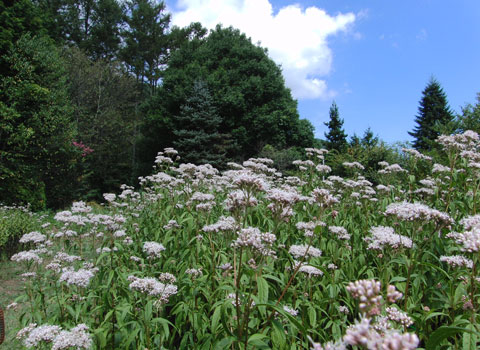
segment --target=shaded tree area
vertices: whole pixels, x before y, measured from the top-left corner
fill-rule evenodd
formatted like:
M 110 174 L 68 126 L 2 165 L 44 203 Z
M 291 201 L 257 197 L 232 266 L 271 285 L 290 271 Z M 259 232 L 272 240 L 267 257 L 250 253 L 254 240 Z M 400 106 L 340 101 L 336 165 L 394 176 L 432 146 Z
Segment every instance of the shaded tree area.
M 57 50 L 48 38 L 25 35 L 15 42 L 2 59 L 8 73 L 0 77 L 0 197 L 5 204 L 18 202 L 31 203 L 34 208 L 39 209 L 47 206 L 59 206 L 67 204 L 70 199 L 70 192 L 75 188 L 75 175 L 78 153 L 72 143 L 75 131 L 72 121 L 72 107 L 68 98 L 65 69 Z
M 144 133 L 144 148 L 152 150 L 160 149 L 171 143 L 175 137 L 174 130 L 175 120 L 180 113 L 181 106 L 186 102 L 195 80 L 203 80 L 208 86 L 217 112 L 221 119 L 219 131 L 223 136 L 222 144 L 217 145 L 223 149 L 228 159 L 241 160 L 257 154 L 267 144 L 280 148 L 292 146 L 313 146 L 313 128 L 309 122 L 299 120 L 296 101 L 291 97 L 290 90 L 286 88 L 280 69 L 269 57 L 265 49 L 255 45 L 245 35 L 234 29 L 218 27 L 207 36 L 194 38 L 178 48 L 171 56 L 162 78 L 162 85 L 148 107 Z
M 306 120 L 299 120 L 296 102 L 285 85 L 280 69 L 268 56 L 266 50 L 253 44 L 250 39 L 235 29 L 218 27 L 210 33 L 197 22 L 184 28 L 170 27 L 170 17 L 163 1 L 145 0 L 20 0 L 16 1 L 0 0 L 0 56 L 1 76 L 0 107 L 2 112 L 0 129 L 1 175 L 0 194 L 4 203 L 32 203 L 38 208 L 63 206 L 75 198 L 98 199 L 103 192 L 113 191 L 122 183 L 134 184 L 137 176 L 149 173 L 156 153 L 168 145 L 177 147 L 186 161 L 197 163 L 208 162 L 220 167 L 228 160 L 240 160 L 257 154 L 268 144 L 280 152 L 288 148 L 313 146 L 313 126 Z
M 73 48 L 64 52 L 64 58 L 67 64 L 67 73 L 69 81 L 68 92 L 74 109 L 73 116 L 73 121 L 76 131 L 75 144 L 81 144 L 89 148 L 83 154 L 79 193 L 89 198 L 99 198 L 102 193 L 117 190 L 122 183 L 132 183 L 135 169 L 135 146 L 139 121 L 135 112 L 139 97 L 139 89 L 135 78 L 127 74 L 118 62 L 108 62 L 104 60 L 91 61 L 80 49 Z

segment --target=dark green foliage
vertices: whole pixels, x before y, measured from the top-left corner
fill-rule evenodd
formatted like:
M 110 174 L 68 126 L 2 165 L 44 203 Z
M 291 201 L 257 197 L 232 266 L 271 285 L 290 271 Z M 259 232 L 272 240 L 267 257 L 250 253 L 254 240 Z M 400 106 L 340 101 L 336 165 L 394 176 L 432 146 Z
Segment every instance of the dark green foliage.
M 148 83 L 153 91 L 157 85 L 161 76 L 163 66 L 166 62 L 169 38 L 167 34 L 167 29 L 170 22 L 170 14 L 165 13 L 165 6 L 164 2 L 158 2 L 151 0 L 131 0 L 126 2 L 127 10 L 126 22 L 129 28 L 123 32 L 125 46 L 121 53 L 122 58 L 129 68 L 139 81 Z
M 34 34 L 38 34 L 43 30 L 42 20 L 37 9 L 30 0 L 0 0 L 0 70 L 1 74 L 8 74 L 7 70 L 10 66 L 5 60 L 7 54 L 17 40 L 23 35 L 29 33 Z
M 423 94 L 419 108 L 419 113 L 416 117 L 415 121 L 417 124 L 415 128 L 409 135 L 415 138 L 413 142 L 414 149 L 426 151 L 431 150 L 437 137 L 441 134 L 441 131 L 445 132 L 444 128 L 453 121 L 453 116 L 449 106 L 448 105 L 446 95 L 438 82 L 433 77 L 421 94 Z
M 28 202 L 35 208 L 43 208 L 47 197 L 51 206 L 58 206 L 70 201 L 74 183 L 75 151 L 72 144 L 73 136 L 73 126 L 71 122 L 71 110 L 66 94 L 65 73 L 62 62 L 55 48 L 47 38 L 24 36 L 13 47 L 5 58 L 10 74 L 0 77 L 0 117 L 0 196 L 5 203 Z
M 0 207 L 0 258 L 2 258 L 6 255 L 8 257 L 15 253 L 19 244 L 18 240 L 25 234 L 40 229 L 39 219 L 25 208 L 17 207 Z
M 284 174 L 290 172 L 292 173 L 298 168 L 291 163 L 295 160 L 303 159 L 305 151 L 300 147 L 292 147 L 285 149 L 277 149 L 270 145 L 266 145 L 259 154 L 258 156 L 268 158 L 274 161 L 274 167 Z
M 373 183 L 378 184 L 379 182 L 378 170 L 383 169 L 377 163 L 381 161 L 386 161 L 389 163 L 399 163 L 401 158 L 397 150 L 393 147 L 380 140 L 378 136 L 374 134 L 372 130 L 368 128 L 361 137 L 355 134 L 351 138 L 350 142 L 346 146 L 342 152 L 330 152 L 326 157 L 327 163 L 332 169 L 332 173 L 342 176 L 348 175 L 349 171 L 343 165 L 344 162 L 358 162 L 362 164 L 366 170 L 362 172 L 365 177 Z
M 475 105 L 469 104 L 462 108 L 462 114 L 457 116 L 458 126 L 460 132 L 463 132 L 467 130 L 472 130 L 478 133 L 480 132 L 480 93 L 477 93 L 477 101 Z
M 74 109 L 74 118 L 77 131 L 76 142 L 82 154 L 82 169 L 80 194 L 89 198 L 95 197 L 100 198 L 102 193 L 115 190 L 123 183 L 131 183 L 134 166 L 134 148 L 136 143 L 138 119 L 135 109 L 139 92 L 134 78 L 125 73 L 118 62 L 111 62 L 100 60 L 93 62 L 78 49 L 71 49 L 65 54 L 68 65 L 69 86 L 68 90 Z
M 325 133 L 326 141 L 326 146 L 329 151 L 334 150 L 341 152 L 346 149 L 347 143 L 347 136 L 342 128 L 344 121 L 339 117 L 339 113 L 338 108 L 335 102 L 333 102 L 330 108 L 330 113 L 329 111 L 330 118 L 329 122 L 324 123 L 329 129 L 328 133 Z
M 221 119 L 213 105 L 213 100 L 205 83 L 201 81 L 196 81 L 193 86 L 192 92 L 185 102 L 181 107 L 180 114 L 173 119 L 175 140 L 172 144 L 180 154 L 184 162 L 189 162 L 197 164 L 201 164 L 208 163 L 216 167 L 223 166 L 225 162 L 224 155 L 222 151 L 222 136 L 218 131 L 221 121 Z
M 163 84 L 155 99 L 150 106 L 145 130 L 159 130 L 146 139 L 150 149 L 157 151 L 168 145 L 175 135 L 159 136 L 171 122 L 174 116 L 180 115 L 180 107 L 185 103 L 194 80 L 202 79 L 207 83 L 218 113 L 221 118 L 220 133 L 228 136 L 231 142 L 227 150 L 227 157 L 231 159 L 244 159 L 256 154 L 267 144 L 280 148 L 298 145 L 303 146 L 310 146 L 313 141 L 312 125 L 307 121 L 299 122 L 296 101 L 292 99 L 290 92 L 285 86 L 280 68 L 268 57 L 265 49 L 252 44 L 251 40 L 237 30 L 218 26 L 204 39 L 196 38 L 183 45 L 172 54 L 167 68 L 163 74 Z
M 49 35 L 56 41 L 61 44 L 65 42 L 82 49 L 91 57 L 95 59 L 101 58 L 106 59 L 112 59 L 117 57 L 118 52 L 121 39 L 120 34 L 120 28 L 123 24 L 123 10 L 119 1 L 115 0 L 34 0 L 42 14 L 44 25 L 47 30 Z
M 123 23 L 123 12 L 122 8 L 116 0 L 98 0 L 95 5 L 95 11 L 93 14 L 93 22 L 89 44 L 87 50 L 94 59 L 107 59 L 111 60 L 117 57 L 121 39 L 120 36 L 120 28 Z

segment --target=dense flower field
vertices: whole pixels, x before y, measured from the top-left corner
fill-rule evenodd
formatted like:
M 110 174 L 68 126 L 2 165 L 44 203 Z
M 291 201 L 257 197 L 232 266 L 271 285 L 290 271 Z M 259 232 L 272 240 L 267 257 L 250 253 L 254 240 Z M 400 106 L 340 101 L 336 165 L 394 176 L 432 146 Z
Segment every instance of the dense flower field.
M 93 208 L 82 202 L 74 202 L 70 210 L 59 212 L 39 230 L 24 235 L 20 240 L 26 249 L 14 255 L 11 259 L 25 265 L 26 291 L 11 309 L 24 304 L 21 322 L 24 326 L 18 333 L 26 348 L 49 349 L 399 349 L 427 348 L 476 349 L 478 334 L 478 259 L 480 244 L 480 215 L 476 214 L 479 201 L 480 142 L 477 133 L 468 131 L 463 134 L 439 137 L 438 141 L 445 153 L 445 164 L 438 164 L 431 158 L 410 149 L 403 150 L 409 167 L 382 162 L 381 183 L 374 185 L 362 176 L 363 166 L 357 162 L 345 163 L 351 174 L 344 178 L 330 174 L 330 168 L 323 164 L 325 150 L 306 149 L 308 160 L 296 160 L 297 176 L 283 176 L 274 169 L 270 159 L 251 159 L 241 164 L 229 163 L 231 170 L 220 173 L 209 165 L 180 164 L 176 150 L 166 149 L 156 158 L 153 175 L 142 178 L 140 192 L 124 185 L 120 194 L 105 194 L 105 208 Z

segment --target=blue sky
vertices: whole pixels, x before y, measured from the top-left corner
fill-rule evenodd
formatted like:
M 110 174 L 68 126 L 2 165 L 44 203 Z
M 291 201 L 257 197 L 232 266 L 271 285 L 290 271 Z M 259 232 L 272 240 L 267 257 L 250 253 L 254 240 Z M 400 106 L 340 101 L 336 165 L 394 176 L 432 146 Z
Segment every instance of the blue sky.
M 361 136 L 368 127 L 383 140 L 390 143 L 411 140 L 407 132 L 412 130 L 423 90 L 432 75 L 439 81 L 447 95 L 450 107 L 457 113 L 467 103 L 474 103 L 480 88 L 480 0 L 409 0 L 401 1 L 379 0 L 326 0 L 320 1 L 256 0 L 168 0 L 167 4 L 169 11 L 173 13 L 173 24 L 185 25 L 193 21 L 200 21 L 209 29 L 219 22 L 236 27 L 269 49 L 270 55 L 283 69 L 287 84 L 298 101 L 300 117 L 309 119 L 315 127 L 317 137 L 323 138 L 326 128 L 323 123 L 329 120 L 329 107 L 334 99 L 337 103 L 347 134 Z

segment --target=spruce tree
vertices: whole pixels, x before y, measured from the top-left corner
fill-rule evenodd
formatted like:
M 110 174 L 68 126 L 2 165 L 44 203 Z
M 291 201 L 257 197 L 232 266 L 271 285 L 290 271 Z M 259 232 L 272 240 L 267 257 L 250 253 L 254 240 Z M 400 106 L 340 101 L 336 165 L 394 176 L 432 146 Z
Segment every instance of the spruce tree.
M 342 128 L 344 121 L 339 117 L 339 113 L 338 108 L 335 102 L 333 102 L 330 108 L 330 119 L 328 123 L 324 123 L 329 129 L 328 133 L 325 133 L 326 141 L 327 146 L 328 150 L 336 150 L 340 152 L 346 148 L 347 144 L 347 136 Z
M 436 139 L 441 134 L 438 130 L 442 127 L 452 122 L 453 116 L 449 106 L 448 105 L 446 95 L 437 80 L 432 77 L 428 84 L 421 94 L 423 94 L 419 108 L 419 113 L 416 117 L 415 121 L 417 125 L 412 132 L 408 134 L 416 139 L 413 142 L 413 147 L 418 150 L 426 151 L 431 150 Z
M 224 161 L 224 155 L 221 151 L 221 134 L 217 131 L 222 121 L 215 108 L 212 98 L 205 82 L 196 80 L 194 84 L 191 95 L 187 99 L 185 103 L 181 106 L 180 114 L 174 118 L 174 135 L 177 137 L 173 143 L 174 147 L 178 150 L 184 162 L 190 162 L 198 164 L 203 164 L 208 163 L 216 167 L 221 166 Z

